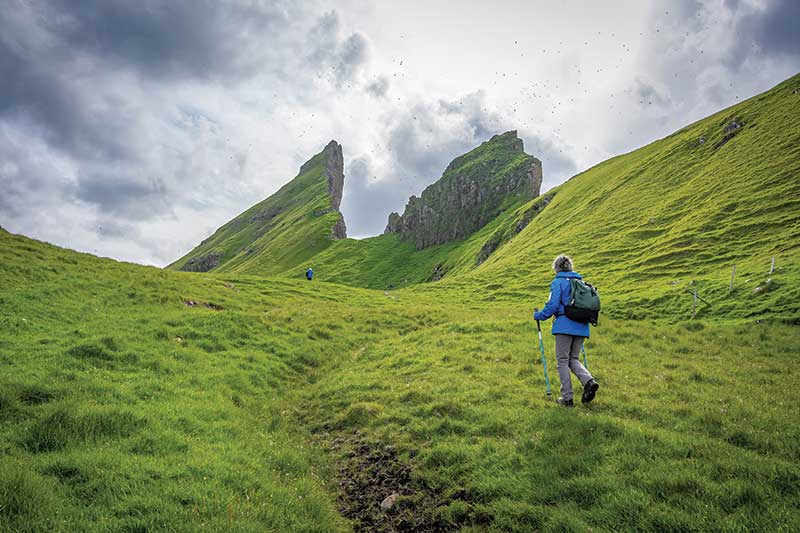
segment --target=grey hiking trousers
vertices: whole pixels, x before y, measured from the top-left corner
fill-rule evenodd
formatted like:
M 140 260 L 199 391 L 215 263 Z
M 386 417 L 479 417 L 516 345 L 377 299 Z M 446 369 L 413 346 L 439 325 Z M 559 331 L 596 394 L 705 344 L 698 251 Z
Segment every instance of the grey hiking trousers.
M 585 339 L 582 337 L 563 334 L 556 334 L 556 353 L 558 374 L 561 384 L 561 397 L 565 400 L 573 399 L 573 392 L 570 371 L 574 373 L 580 381 L 582 386 L 594 378 L 581 363 L 579 359 L 581 348 Z

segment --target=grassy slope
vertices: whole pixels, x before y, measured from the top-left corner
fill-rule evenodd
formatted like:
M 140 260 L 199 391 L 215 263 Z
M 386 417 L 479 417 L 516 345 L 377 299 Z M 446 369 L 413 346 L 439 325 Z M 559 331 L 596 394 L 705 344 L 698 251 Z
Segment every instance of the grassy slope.
M 775 529 L 797 523 L 800 500 L 800 434 L 796 406 L 800 400 L 793 363 L 800 330 L 778 324 L 691 324 L 684 326 L 605 319 L 600 336 L 589 343 L 589 365 L 604 387 L 591 409 L 560 410 L 545 399 L 528 302 L 464 303 L 457 292 L 396 291 L 391 294 L 316 282 L 176 273 L 98 259 L 0 232 L 1 319 L 0 330 L 0 528 L 26 531 L 173 529 L 325 531 L 350 528 L 336 513 L 338 476 L 330 460 L 345 469 L 342 479 L 375 484 L 354 462 L 361 442 L 393 446 L 412 478 L 396 510 L 387 515 L 377 511 L 382 491 L 365 502 L 380 522 L 406 511 L 429 525 L 468 530 L 648 530 Z M 184 305 L 186 299 L 223 306 L 221 311 Z M 550 336 L 545 340 L 555 383 Z M 366 511 L 354 523 L 374 524 Z
M 575 255 L 580 270 L 585 270 L 610 296 L 611 309 L 619 316 L 643 317 L 664 314 L 686 317 L 692 305 L 686 290 L 692 281 L 711 306 L 702 311 L 717 316 L 743 317 L 761 315 L 766 311 L 785 319 L 800 319 L 800 292 L 794 281 L 800 277 L 800 223 L 800 128 L 798 122 L 800 76 L 793 77 L 768 92 L 695 123 L 670 136 L 634 152 L 607 161 L 579 175 L 562 186 L 551 204 L 510 245 L 500 249 L 476 275 L 475 282 L 503 279 L 505 290 L 530 295 L 526 280 L 547 277 L 548 260 L 562 251 Z M 771 256 L 777 256 L 778 271 L 768 292 L 753 296 L 753 289 L 767 279 Z M 733 117 L 745 122 L 743 129 L 723 146 L 715 148 Z M 732 265 L 737 265 L 737 281 L 733 295 L 727 296 Z
M 576 259 L 577 268 L 603 289 L 607 312 L 620 317 L 637 318 L 663 316 L 686 318 L 691 312 L 690 288 L 697 287 L 699 295 L 711 304 L 700 303 L 700 315 L 738 318 L 769 315 L 789 320 L 800 320 L 800 289 L 795 282 L 800 276 L 800 223 L 800 128 L 798 122 L 800 76 L 795 76 L 768 92 L 691 125 L 666 138 L 628 154 L 614 158 L 579 175 L 559 187 L 551 204 L 520 234 L 499 248 L 481 267 L 464 277 L 445 278 L 436 289 L 469 293 L 479 300 L 504 299 L 514 300 L 544 293 L 551 276 L 549 265 L 555 254 L 568 252 Z M 744 128 L 727 143 L 716 149 L 726 126 L 734 117 L 744 121 Z M 755 294 L 754 289 L 767 281 L 771 256 L 775 255 L 778 266 L 768 290 Z M 738 268 L 733 292 L 728 294 L 732 265 Z
M 310 324 L 287 317 L 287 310 L 312 305 L 316 298 L 301 287 L 252 279 L 226 285 L 219 279 L 118 263 L 64 250 L 0 231 L 0 302 L 3 312 L 0 316 L 0 530 L 108 531 L 169 529 L 178 530 L 335 530 L 343 527 L 321 478 L 325 466 L 318 452 L 301 445 L 303 438 L 282 413 L 284 384 L 320 364 L 323 352 Z M 184 304 L 186 299 L 223 306 L 222 311 Z M 319 304 L 306 309 L 312 318 L 322 315 Z M 326 351 L 347 346 L 327 339 Z
M 0 231 L 0 504 L 0 530 L 317 530 L 349 529 L 337 512 L 337 463 L 348 481 L 370 483 L 358 463 L 358 441 L 393 446 L 412 478 L 395 510 L 382 515 L 376 510 L 383 493 L 369 495 L 368 510 L 355 520 L 389 520 L 407 510 L 431 524 L 465 530 L 789 530 L 800 520 L 800 392 L 795 364 L 800 329 L 775 320 L 753 322 L 750 311 L 796 318 L 791 288 L 796 285 L 797 180 L 796 106 L 791 106 L 796 77 L 773 91 L 638 151 L 612 160 L 563 185 L 541 215 L 474 272 L 390 294 L 323 283 L 229 275 L 191 275 L 123 264 L 70 252 Z M 547 263 L 568 242 L 584 268 L 603 284 L 609 312 L 588 344 L 589 366 L 604 387 L 592 407 L 563 410 L 546 401 L 529 309 L 546 297 Z M 737 260 L 741 284 L 728 308 L 715 299 L 703 313 L 737 320 L 672 323 L 617 320 L 630 308 L 648 315 L 659 303 L 674 319 L 685 313 L 684 283 L 696 276 L 703 291 L 728 286 L 726 261 Z M 712 153 L 715 135 L 732 112 L 755 124 Z M 753 297 L 750 286 L 765 275 L 764 254 L 778 254 L 777 290 Z M 680 170 L 683 181 L 718 190 L 696 203 L 686 187 L 655 187 Z M 594 219 L 557 214 L 588 204 L 595 193 L 602 208 Z M 545 337 L 551 376 L 556 384 L 551 337 Z M 703 240 L 717 230 L 730 242 L 719 260 L 721 238 Z M 187 299 L 221 305 L 222 311 L 182 303 Z M 693 149 L 685 144 L 705 132 L 708 142 Z M 761 231 L 768 214 L 785 222 Z M 575 222 L 560 235 L 551 229 L 566 219 Z M 513 223 L 511 212 L 485 235 Z M 667 247 L 686 251 L 680 263 Z M 661 278 L 649 270 L 659 265 L 668 273 Z M 731 173 L 731 180 L 711 180 L 719 173 Z
M 340 215 L 336 212 L 321 215 L 315 214 L 329 208 L 331 200 L 327 190 L 325 169 L 328 153 L 324 150 L 308 161 L 304 172 L 296 177 L 267 199 L 255 205 L 220 228 L 206 241 L 169 267 L 179 269 L 191 258 L 204 256 L 212 252 L 224 252 L 216 271 L 241 272 L 263 275 L 275 274 L 294 268 L 302 268 L 307 260 L 331 244 L 330 232 Z M 273 218 L 252 222 L 251 218 L 258 214 L 270 211 L 281 213 Z
M 699 315 L 737 318 L 770 315 L 788 320 L 800 320 L 800 288 L 792 282 L 800 277 L 800 223 L 800 133 L 798 112 L 800 79 L 797 75 L 764 94 L 708 117 L 648 146 L 599 164 L 553 190 L 555 198 L 518 236 L 513 230 L 523 213 L 540 198 L 521 206 L 509 204 L 499 217 L 466 239 L 418 252 L 392 235 L 338 242 L 311 260 L 326 280 L 373 288 L 403 287 L 427 281 L 439 263 L 448 271 L 444 280 L 419 290 L 443 290 L 481 301 L 525 299 L 546 292 L 550 278 L 549 263 L 559 252 L 573 255 L 580 270 L 602 289 L 607 314 L 619 317 L 642 318 L 664 316 L 683 319 L 691 314 L 691 290 L 696 287 L 700 296 Z M 505 234 L 502 244 L 480 268 L 474 262 L 481 247 L 496 231 Z M 742 130 L 720 147 L 726 125 L 734 118 L 745 123 Z M 733 264 L 737 269 L 733 293 L 728 291 Z M 771 257 L 776 255 L 777 269 L 773 276 L 768 275 Z M 767 290 L 753 292 L 770 278 Z
M 516 210 L 530 199 L 520 195 L 509 195 L 493 214 L 492 221 L 465 239 L 431 247 L 417 251 L 412 243 L 402 241 L 397 235 L 383 235 L 362 240 L 349 239 L 337 242 L 313 258 L 315 271 L 329 281 L 370 288 L 405 287 L 429 280 L 438 264 L 451 275 L 474 268 L 480 248 L 499 225 L 515 223 L 518 217 Z M 518 176 L 530 166 L 532 157 L 515 149 L 514 144 L 518 142 L 515 132 L 509 132 L 495 137 L 456 159 L 449 165 L 435 186 L 446 191 L 456 176 L 471 177 L 476 181 L 485 181 L 489 176 L 488 190 L 511 175 Z

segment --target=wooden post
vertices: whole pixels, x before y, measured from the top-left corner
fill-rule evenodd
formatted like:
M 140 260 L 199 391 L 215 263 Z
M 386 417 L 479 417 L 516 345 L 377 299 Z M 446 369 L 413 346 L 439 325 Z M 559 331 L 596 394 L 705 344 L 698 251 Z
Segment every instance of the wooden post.
M 697 291 L 697 287 L 693 288 L 693 294 L 692 315 L 692 319 L 695 319 L 696 315 L 697 307 L 697 298 L 698 300 Z
M 735 276 L 736 270 L 736 265 L 734 264 L 732 268 L 732 272 L 729 290 L 730 293 L 733 289 Z
M 773 274 L 774 273 L 775 263 L 775 256 L 772 256 L 771 265 L 769 274 Z

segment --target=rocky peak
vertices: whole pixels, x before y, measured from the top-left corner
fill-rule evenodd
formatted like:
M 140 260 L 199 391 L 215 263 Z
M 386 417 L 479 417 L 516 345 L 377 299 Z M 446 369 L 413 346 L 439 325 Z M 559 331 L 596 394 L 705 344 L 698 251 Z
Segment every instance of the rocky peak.
M 341 202 L 344 182 L 343 163 L 343 154 L 341 145 L 332 139 L 323 151 L 327 157 L 325 164 L 325 173 L 328 192 L 331 199 L 331 209 L 335 211 L 339 212 L 339 218 L 331 232 L 331 238 L 337 240 L 346 238 L 346 227 L 343 215 L 339 211 Z
M 339 210 L 341 201 L 344 181 L 343 164 L 343 154 L 341 145 L 334 140 L 331 140 L 322 152 L 327 154 L 327 160 L 325 166 L 325 173 L 327 180 L 328 192 L 331 197 L 331 205 L 334 209 Z
M 397 234 L 404 240 L 413 242 L 418 249 L 464 238 L 482 227 L 499 214 L 504 206 L 532 199 L 539 195 L 542 179 L 541 161 L 524 152 L 524 145 L 515 130 L 494 136 L 477 148 L 453 160 L 447 167 L 441 178 L 423 191 L 420 197 L 411 196 L 402 215 L 391 213 L 385 232 Z

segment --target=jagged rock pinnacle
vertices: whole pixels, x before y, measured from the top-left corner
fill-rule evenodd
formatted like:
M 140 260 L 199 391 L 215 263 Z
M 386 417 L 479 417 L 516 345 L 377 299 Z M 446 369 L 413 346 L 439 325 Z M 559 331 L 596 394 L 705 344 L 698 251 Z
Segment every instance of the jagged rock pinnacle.
M 453 160 L 448 166 L 440 179 L 423 191 L 420 197 L 411 196 L 402 215 L 391 213 L 384 233 L 396 233 L 404 240 L 412 241 L 418 249 L 464 238 L 479 229 L 499 214 L 499 210 L 508 198 L 528 200 L 539 195 L 542 179 L 541 160 L 524 153 L 523 142 L 514 130 L 495 136 L 477 148 Z

